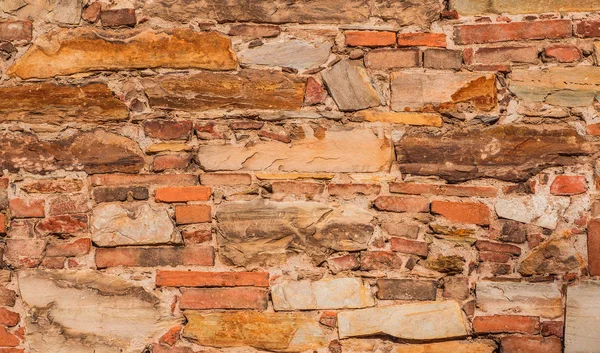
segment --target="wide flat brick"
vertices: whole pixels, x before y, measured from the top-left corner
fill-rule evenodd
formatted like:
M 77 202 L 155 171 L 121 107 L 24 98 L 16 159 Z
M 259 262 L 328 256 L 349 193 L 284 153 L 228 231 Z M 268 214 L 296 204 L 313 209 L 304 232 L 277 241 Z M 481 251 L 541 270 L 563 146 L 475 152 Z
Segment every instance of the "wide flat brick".
M 186 271 L 173 271 L 157 270 L 156 282 L 157 286 L 182 287 L 225 287 L 244 286 L 269 287 L 269 272 L 208 272 Z
M 41 220 L 35 225 L 36 232 L 42 235 L 59 234 L 74 234 L 87 231 L 88 227 L 88 217 L 84 214 L 75 214 L 73 215 L 63 215 L 48 217 Z
M 480 251 L 479 254 L 479 260 L 483 262 L 505 263 L 507 263 L 510 259 L 510 255 L 506 253 L 497 252 L 485 251 Z
M 424 55 L 423 63 L 425 68 L 429 68 L 443 70 L 459 70 L 462 66 L 463 60 L 463 56 L 462 51 L 458 50 L 434 49 L 425 50 Z
M 589 222 L 588 227 L 587 243 L 588 253 L 588 268 L 591 276 L 595 276 L 600 275 L 600 219 L 594 219 Z
M 375 196 L 379 194 L 381 190 L 381 186 L 377 184 L 329 184 L 327 188 L 330 196 L 337 196 L 346 199 L 350 199 L 354 198 L 358 196 Z
M 492 65 L 495 64 L 524 63 L 535 64 L 539 62 L 538 55 L 538 48 L 534 46 L 504 46 L 506 47 L 486 48 L 479 48 L 474 52 L 473 63 Z
M 10 327 L 16 326 L 19 322 L 20 320 L 20 316 L 18 313 L 14 312 L 2 307 L 0 307 L 0 325 L 4 325 Z
M 149 196 L 148 188 L 141 186 L 132 186 L 128 187 L 110 187 L 94 188 L 93 193 L 94 200 L 99 203 L 104 202 L 115 202 L 119 201 L 123 202 L 128 200 L 129 196 L 131 196 L 133 200 L 147 200 Z
M 417 49 L 377 49 L 368 52 L 365 56 L 365 66 L 372 69 L 391 69 L 415 67 L 421 66 L 421 52 Z
M 159 155 L 155 157 L 153 161 L 152 170 L 156 172 L 159 172 L 167 170 L 172 170 L 183 169 L 187 168 L 191 160 L 191 155 L 187 154 L 168 154 L 164 155 Z
M 402 238 L 396 237 L 391 237 L 391 249 L 394 251 L 426 257 L 428 253 L 428 242 L 410 240 Z
M 374 205 L 377 209 L 382 211 L 399 212 L 429 212 L 429 206 L 430 204 L 428 198 L 416 197 L 409 197 L 387 196 L 379 196 L 375 201 Z
M 32 23 L 28 21 L 4 21 L 0 23 L 0 41 L 32 41 Z
M 440 201 L 432 201 L 431 208 L 432 213 L 441 215 L 453 222 L 462 223 L 482 225 L 489 225 L 490 221 L 490 209 L 485 205 L 480 203 Z
M 367 251 L 361 253 L 361 270 L 386 270 L 397 269 L 401 268 L 402 264 L 402 260 L 400 255 L 396 253 L 389 251 Z
M 358 46 L 373 47 L 390 46 L 396 43 L 396 32 L 380 31 L 345 31 L 345 38 L 346 36 L 345 42 L 347 46 Z
M 569 44 L 558 44 L 545 48 L 544 52 L 546 59 L 552 61 L 556 61 L 560 63 L 565 63 L 576 62 L 582 58 L 582 52 L 577 46 Z
M 211 247 L 200 247 L 188 246 L 184 247 L 165 247 L 143 248 L 97 248 L 95 260 L 97 268 L 104 268 L 121 266 L 128 267 L 144 267 L 167 266 L 193 265 L 200 266 L 210 266 L 214 265 L 214 249 Z
M 499 315 L 492 316 L 478 316 L 473 319 L 473 329 L 476 334 L 488 333 L 511 333 L 534 334 L 539 333 L 540 327 L 540 318 L 533 316 L 500 315 Z
M 143 122 L 144 131 L 148 137 L 164 140 L 187 140 L 190 136 L 192 129 L 192 121 L 181 121 L 159 120 L 149 120 Z
M 446 47 L 446 35 L 443 33 L 399 33 L 397 37 L 397 44 L 402 47 L 405 46 L 416 46 L 439 47 Z
M 379 289 L 377 293 L 377 298 L 383 300 L 410 300 L 435 301 L 436 297 L 436 291 L 437 285 L 436 281 L 430 280 L 402 279 L 378 279 L 377 284 Z
M 555 195 L 566 196 L 582 194 L 587 191 L 587 182 L 585 176 L 574 176 L 558 175 L 554 180 L 551 185 L 550 190 L 551 194 Z
M 479 250 L 484 251 L 490 251 L 511 254 L 517 256 L 521 254 L 521 248 L 515 245 L 498 243 L 493 242 L 484 240 L 478 240 L 475 245 Z
M 101 22 L 103 27 L 108 27 L 131 26 L 135 26 L 137 22 L 136 16 L 135 9 L 117 9 L 113 10 L 105 10 L 101 12 L 100 17 Z
M 101 175 L 95 175 L 90 178 L 92 186 L 116 186 L 139 185 L 168 185 L 172 186 L 179 185 L 194 185 L 198 184 L 198 178 L 196 175 L 188 174 L 138 174 L 134 175 L 122 174 L 103 174 Z
M 455 39 L 456 43 L 461 45 L 468 44 L 489 43 L 508 41 L 531 40 L 552 39 L 567 38 L 572 36 L 572 26 L 570 20 L 549 20 L 545 21 L 523 22 L 465 25 L 455 27 Z
M 188 186 L 186 187 L 165 187 L 156 189 L 155 196 L 156 202 L 166 202 L 168 203 L 175 202 L 202 201 L 206 201 L 210 199 L 211 195 L 211 189 L 207 187 L 203 186 Z
M 535 352 L 552 353 L 562 353 L 562 343 L 560 339 L 556 337 L 547 337 L 543 338 L 539 337 L 531 337 L 507 336 L 501 339 L 502 353 L 531 353 Z
M 46 248 L 46 257 L 70 257 L 81 256 L 85 255 L 89 253 L 91 248 L 91 239 L 87 238 L 82 238 L 66 243 L 49 244 Z
M 498 194 L 498 189 L 494 187 L 490 186 L 453 185 L 439 184 L 400 183 L 390 183 L 389 187 L 391 193 L 396 193 L 416 195 L 427 195 L 456 196 L 463 197 L 496 197 Z
M 576 34 L 581 37 L 600 37 L 600 20 L 589 20 L 583 21 L 577 23 L 575 27 Z
M 2 235 L 6 234 L 7 228 L 7 218 L 5 214 L 1 213 L 0 214 L 0 235 Z
M 269 293 L 268 289 L 249 287 L 236 287 L 234 288 L 214 288 L 192 289 L 186 289 L 182 294 L 179 304 L 181 309 L 193 309 L 197 310 L 208 309 L 243 309 L 266 310 L 268 305 L 268 301 Z
M 212 221 L 211 210 L 211 206 L 207 205 L 183 205 L 179 206 L 176 206 L 175 211 L 176 224 L 184 224 L 203 223 Z

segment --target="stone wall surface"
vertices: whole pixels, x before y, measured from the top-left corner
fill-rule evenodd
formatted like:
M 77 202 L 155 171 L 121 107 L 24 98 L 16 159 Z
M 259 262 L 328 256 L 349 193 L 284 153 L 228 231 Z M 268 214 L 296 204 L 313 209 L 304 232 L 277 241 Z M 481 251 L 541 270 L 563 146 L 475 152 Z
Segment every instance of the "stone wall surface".
M 600 299 L 600 0 L 0 0 L 0 353 L 448 353 L 600 353 Z

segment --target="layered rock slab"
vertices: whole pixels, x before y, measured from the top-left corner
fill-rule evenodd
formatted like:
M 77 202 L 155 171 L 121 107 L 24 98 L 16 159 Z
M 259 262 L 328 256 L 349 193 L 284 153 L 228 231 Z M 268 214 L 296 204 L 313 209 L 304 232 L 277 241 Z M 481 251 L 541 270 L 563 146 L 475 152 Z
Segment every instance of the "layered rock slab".
M 83 72 L 110 70 L 121 70 L 162 67 L 175 68 L 195 68 L 213 70 L 234 70 L 237 66 L 237 60 L 232 50 L 230 39 L 214 32 L 197 33 L 187 29 L 175 29 L 160 31 L 144 31 L 120 32 L 87 28 L 77 28 L 73 29 L 62 29 L 42 35 L 29 50 L 6 72 L 24 79 L 35 78 L 46 78 Z
M 76 24 L 80 23 L 83 4 L 83 0 L 3 0 L 0 4 L 0 10 L 22 19 L 31 19 L 36 21 L 48 21 L 53 23 L 70 24 Z
M 152 294 L 117 277 L 89 270 L 77 271 L 52 271 L 33 270 L 20 272 L 18 280 L 21 296 L 26 307 L 30 314 L 25 321 L 27 340 L 32 352 L 41 353 L 107 353 L 117 351 L 131 353 L 140 352 L 155 334 L 165 331 L 177 321 L 162 318 L 158 307 L 159 299 Z
M 362 308 L 375 305 L 374 299 L 368 284 L 364 284 L 360 278 L 339 278 L 316 281 L 287 281 L 280 284 L 276 284 L 271 287 L 271 294 L 275 311 L 296 310 L 337 309 Z

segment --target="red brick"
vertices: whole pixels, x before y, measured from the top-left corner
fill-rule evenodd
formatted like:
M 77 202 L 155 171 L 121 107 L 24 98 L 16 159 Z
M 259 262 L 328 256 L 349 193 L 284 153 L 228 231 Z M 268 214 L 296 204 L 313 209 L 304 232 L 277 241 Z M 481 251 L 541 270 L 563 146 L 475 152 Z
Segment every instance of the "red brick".
M 541 334 L 544 336 L 555 336 L 561 338 L 563 337 L 564 331 L 564 322 L 560 321 L 545 321 L 541 323 Z
M 397 269 L 401 268 L 402 264 L 402 260 L 399 254 L 389 251 L 367 251 L 361 253 L 361 270 L 380 270 Z
M 86 215 L 80 215 L 65 215 L 49 217 L 39 221 L 35 226 L 35 230 L 41 235 L 58 234 L 73 234 L 87 231 L 88 227 L 88 220 Z
M 595 276 L 600 274 L 600 219 L 594 219 L 589 222 L 588 227 L 588 235 L 587 240 L 589 271 L 590 275 Z
M 521 248 L 515 245 L 498 243 L 483 240 L 479 240 L 475 243 L 477 248 L 482 251 L 491 251 L 496 252 L 505 253 L 518 256 L 521 254 Z
M 421 52 L 417 49 L 376 49 L 367 53 L 364 59 L 365 66 L 372 69 L 391 69 L 415 67 L 421 67 Z
M 183 287 L 223 287 L 246 286 L 269 287 L 269 272 L 208 272 L 186 271 L 174 271 L 158 270 L 156 278 L 156 286 Z
M 399 33 L 397 37 L 397 42 L 399 46 L 416 46 L 439 47 L 446 47 L 446 35 L 443 33 Z
M 478 334 L 487 333 L 511 333 L 534 334 L 539 333 L 540 325 L 540 321 L 539 317 L 529 316 L 503 315 L 496 315 L 492 316 L 479 316 L 474 318 L 473 323 L 473 331 Z
M 534 64 L 538 63 L 538 49 L 534 46 L 508 46 L 510 47 L 488 48 L 481 48 L 477 49 L 474 55 L 474 63 L 485 64 L 490 65 L 494 64 L 515 63 L 529 63 Z
M 203 186 L 188 186 L 186 187 L 165 187 L 156 189 L 155 198 L 156 202 L 168 202 L 166 203 L 175 202 L 200 201 L 206 201 L 210 199 L 211 195 L 211 189 L 207 187 Z
M 6 234 L 7 230 L 7 218 L 5 214 L 1 213 L 0 214 L 0 235 L 2 235 Z
M 0 23 L 0 41 L 32 41 L 32 23 L 28 21 L 5 21 Z
M 153 164 L 153 171 L 158 172 L 167 170 L 184 169 L 188 167 L 191 160 L 191 155 L 185 154 L 170 154 L 166 155 L 161 155 L 154 157 Z
M 87 238 L 81 238 L 67 243 L 49 244 L 46 249 L 46 256 L 51 257 L 70 257 L 81 256 L 85 255 L 89 253 L 91 248 L 91 239 Z
M 101 22 L 103 27 L 108 27 L 131 26 L 135 26 L 137 22 L 135 11 L 135 9 L 117 9 L 113 10 L 106 10 L 101 12 L 100 17 Z
M 428 198 L 416 197 L 408 197 L 386 196 L 379 196 L 375 201 L 374 205 L 377 209 L 382 211 L 401 212 L 429 212 L 430 204 Z
M 591 124 L 587 126 L 587 132 L 589 135 L 596 136 L 600 136 L 600 123 L 595 123 L 597 124 Z
M 556 177 L 551 185 L 550 190 L 551 194 L 556 195 L 561 195 L 565 196 L 581 194 L 587 192 L 587 182 L 585 176 L 571 176 L 561 175 Z
M 479 257 L 480 261 L 487 262 L 501 263 L 505 263 L 509 261 L 510 259 L 510 255 L 506 253 L 493 252 L 487 251 L 480 251 L 479 253 Z
M 396 43 L 396 32 L 380 31 L 346 31 L 345 34 L 346 39 L 345 42 L 347 46 L 358 46 L 373 47 L 390 46 Z
M 281 181 L 280 181 L 271 183 L 273 193 L 279 194 L 283 194 L 301 196 L 303 195 L 311 197 L 322 194 L 324 190 L 324 184 L 320 183 L 312 182 Z
M 192 121 L 180 121 L 158 120 L 148 120 L 143 123 L 145 133 L 149 137 L 164 140 L 187 140 L 191 136 L 192 128 Z
M 247 185 L 251 185 L 252 181 L 251 175 L 243 173 L 206 173 L 200 175 L 201 184 L 205 185 L 214 186 L 224 186 Z
M 328 258 L 327 262 L 332 273 L 336 274 L 340 272 L 354 270 L 358 269 L 360 266 L 360 262 L 355 254 L 350 254 L 346 255 Z
M 463 60 L 462 51 L 458 50 L 434 49 L 428 49 L 424 51 L 423 60 L 423 66 L 426 68 L 430 68 L 440 70 L 458 70 L 462 68 Z
M 0 346 L 5 347 L 15 347 L 19 345 L 20 341 L 18 337 L 8 331 L 6 327 L 2 326 L 0 326 Z
M 433 214 L 440 214 L 452 222 L 472 224 L 483 225 L 490 225 L 490 211 L 488 207 L 481 203 L 438 201 L 433 201 L 431 209 Z
M 41 199 L 35 199 L 29 200 L 18 198 L 9 201 L 9 206 L 12 216 L 16 218 L 41 218 L 45 216 L 45 200 Z
M 334 328 L 337 327 L 337 313 L 332 311 L 324 311 L 321 316 L 318 322 L 326 326 Z
M 357 195 L 374 196 L 378 195 L 381 191 L 381 186 L 377 184 L 328 184 L 328 191 L 331 196 L 338 196 L 345 199 L 354 199 Z
M 176 206 L 175 211 L 176 224 L 189 224 L 211 222 L 212 218 L 211 213 L 211 206 L 207 205 L 183 205 L 179 206 Z
M 214 266 L 214 249 L 210 247 L 185 246 L 187 247 L 165 247 L 143 248 L 100 248 L 96 249 L 95 261 L 98 268 L 117 267 L 117 266 L 134 267 L 179 266 L 183 265 L 210 266 Z
M 578 47 L 574 45 L 564 44 L 557 44 L 549 47 L 545 49 L 545 58 L 562 63 L 566 63 L 575 62 L 581 59 L 582 55 L 581 51 Z
M 390 183 L 390 193 L 396 193 L 416 195 L 426 195 L 457 196 L 462 197 L 496 197 L 498 194 L 498 189 L 494 187 L 488 186 L 455 185 L 435 184 L 403 183 Z
M 180 309 L 194 309 L 198 310 L 207 309 L 243 309 L 266 310 L 268 305 L 268 289 L 252 287 L 236 287 L 232 288 L 216 288 L 188 289 L 183 292 L 179 303 Z
M 576 35 L 583 37 L 600 37 L 600 20 L 588 20 L 586 21 L 578 22 L 576 25 Z
M 172 346 L 179 340 L 181 331 L 182 331 L 183 327 L 182 325 L 177 325 L 168 330 L 159 340 L 160 343 Z
M 151 185 L 169 185 L 173 186 L 186 185 L 194 185 L 198 184 L 198 177 L 191 174 L 138 174 L 134 175 L 124 174 L 103 174 L 99 175 L 95 175 L 90 178 L 92 186 L 110 186 Z
M 10 327 L 16 326 L 19 323 L 20 319 L 20 315 L 17 313 L 9 310 L 5 308 L 0 307 L 0 325 L 4 325 Z
M 509 41 L 550 39 L 567 38 L 572 36 L 572 28 L 571 21 L 567 20 L 549 20 L 547 21 L 521 22 L 502 23 L 469 25 L 464 25 L 455 27 L 455 40 L 457 44 L 468 44 L 487 43 Z
M 391 237 L 391 249 L 398 252 L 417 255 L 421 256 L 426 257 L 428 253 L 428 246 L 427 242 L 417 241 L 396 237 Z
M 545 353 L 562 353 L 562 343 L 560 339 L 556 337 L 547 337 L 543 338 L 539 337 L 531 337 L 507 336 L 501 339 L 502 353 L 538 353 L 536 352 Z
M 314 105 L 322 103 L 328 96 L 327 92 L 319 82 L 313 77 L 308 77 L 307 82 L 305 93 L 305 97 L 304 101 L 305 105 Z

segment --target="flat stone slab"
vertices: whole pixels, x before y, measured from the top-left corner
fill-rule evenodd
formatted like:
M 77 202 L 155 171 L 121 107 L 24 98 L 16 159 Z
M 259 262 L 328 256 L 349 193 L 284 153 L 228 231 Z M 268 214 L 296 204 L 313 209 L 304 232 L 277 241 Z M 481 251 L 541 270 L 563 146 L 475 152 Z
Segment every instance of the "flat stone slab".
M 565 348 L 564 353 L 585 353 L 596 352 L 600 346 L 600 335 L 597 334 L 597 328 L 600 327 L 600 281 L 583 281 L 576 285 L 567 288 L 565 332 L 564 342 Z

